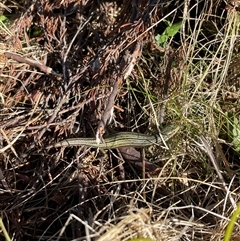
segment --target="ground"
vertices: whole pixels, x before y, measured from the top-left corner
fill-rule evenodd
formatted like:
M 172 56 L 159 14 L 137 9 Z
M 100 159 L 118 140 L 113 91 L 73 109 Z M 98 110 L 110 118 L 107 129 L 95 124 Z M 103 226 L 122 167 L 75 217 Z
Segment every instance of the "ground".
M 240 113 L 239 48 L 239 9 L 237 1 L 148 1 L 144 0 L 132 1 L 57 0 L 11 1 L 3 0 L 0 6 L 0 195 L 2 240 L 110 240 L 158 241 L 163 240 L 231 240 L 238 240 L 239 226 L 238 214 L 239 190 Z M 129 147 L 102 149 L 84 145 L 56 147 L 56 143 L 70 138 L 107 143 L 110 136 L 120 132 L 147 134 L 146 138 L 153 136 L 161 136 L 162 140 L 140 148 L 134 143 Z

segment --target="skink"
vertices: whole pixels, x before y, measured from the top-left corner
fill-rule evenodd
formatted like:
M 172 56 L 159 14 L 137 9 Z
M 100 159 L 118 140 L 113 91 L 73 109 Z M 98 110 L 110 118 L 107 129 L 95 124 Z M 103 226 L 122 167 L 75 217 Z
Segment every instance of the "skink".
M 118 132 L 110 135 L 104 139 L 104 142 L 98 144 L 95 138 L 73 138 L 64 140 L 52 145 L 48 146 L 47 149 L 54 148 L 70 146 L 86 146 L 95 148 L 106 149 L 113 149 L 123 147 L 146 147 L 150 146 L 154 144 L 158 144 L 162 143 L 162 138 L 165 142 L 166 141 L 176 134 L 180 127 L 172 126 L 171 125 L 164 128 L 161 134 L 161 136 L 159 135 L 150 135 L 133 132 Z

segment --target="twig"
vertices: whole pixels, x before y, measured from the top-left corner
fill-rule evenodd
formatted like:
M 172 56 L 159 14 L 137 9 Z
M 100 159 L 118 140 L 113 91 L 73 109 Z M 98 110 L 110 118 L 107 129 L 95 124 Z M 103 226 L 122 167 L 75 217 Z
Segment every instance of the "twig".
M 33 67 L 35 67 L 39 69 L 43 72 L 47 74 L 51 74 L 59 77 L 62 75 L 58 74 L 49 67 L 32 59 L 23 57 L 21 55 L 9 52 L 5 52 L 4 55 L 8 58 L 10 58 L 19 62 L 28 64 L 29 65 Z
M 120 75 L 115 81 L 112 91 L 108 100 L 108 102 L 105 110 L 103 114 L 99 123 L 96 135 L 96 139 L 97 143 L 100 143 L 102 140 L 102 136 L 103 136 L 105 132 L 105 128 L 107 124 L 107 122 L 111 117 L 113 115 L 114 101 L 116 96 L 118 92 L 119 86 L 120 86 L 122 82 L 122 78 Z
M 20 158 L 19 157 L 16 152 L 10 141 L 8 137 L 5 133 L 3 129 L 0 127 L 0 131 L 3 136 L 3 137 L 7 143 L 8 145 L 8 147 L 9 145 L 12 151 L 16 157 L 16 158 Z
M 168 61 L 165 74 L 165 80 L 163 88 L 163 101 L 160 110 L 160 115 L 159 120 L 161 125 L 162 124 L 164 120 L 165 114 L 165 110 L 168 98 L 168 94 L 169 84 L 171 80 L 171 68 L 173 60 L 173 55 L 171 49 L 169 49 L 167 54 L 168 58 Z
M 131 73 L 137 60 L 140 56 L 142 52 L 142 44 L 139 42 L 137 42 L 134 49 L 133 53 L 131 55 L 127 50 L 125 56 L 122 57 L 120 65 L 120 72 L 117 77 L 116 79 L 111 93 L 105 110 L 103 114 L 99 123 L 96 135 L 96 140 L 98 144 L 102 141 L 102 137 L 105 132 L 107 123 L 110 118 L 111 120 L 111 118 L 113 114 L 114 102 L 119 89 L 123 79 L 126 79 Z
M 229 198 L 235 210 L 237 206 L 232 196 L 231 197 L 231 193 L 228 188 L 225 181 L 220 171 L 219 167 L 212 151 L 211 148 L 208 143 L 206 139 L 202 136 L 200 136 L 200 140 L 201 140 L 204 147 L 205 147 L 205 151 L 208 155 L 211 161 L 218 176 L 220 181 L 221 181 L 222 185 L 226 191 L 227 193 L 227 197 L 229 194 Z
M 79 34 L 80 32 L 86 25 L 91 19 L 93 15 L 91 15 L 88 19 L 88 20 L 83 23 L 85 24 L 80 24 L 77 31 L 76 32 L 69 45 L 63 57 L 63 66 L 64 80 L 66 77 L 66 61 L 69 53 L 76 38 Z

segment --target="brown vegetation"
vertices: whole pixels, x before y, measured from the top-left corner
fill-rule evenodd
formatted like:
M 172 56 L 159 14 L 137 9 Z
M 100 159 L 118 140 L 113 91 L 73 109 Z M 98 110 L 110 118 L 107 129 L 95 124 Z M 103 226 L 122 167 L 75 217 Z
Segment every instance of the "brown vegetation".
M 236 8 L 226 10 L 224 1 L 201 1 L 140 1 L 48 0 L 23 1 L 4 1 L 0 6 L 2 15 L 8 16 L 10 23 L 0 27 L 0 201 L 1 215 L 8 233 L 15 240 L 125 240 L 138 237 L 148 237 L 154 240 L 222 240 L 229 219 L 239 200 L 237 168 L 239 152 L 235 139 L 230 143 L 227 124 L 233 122 L 226 116 L 233 115 L 239 120 L 239 89 L 237 61 L 238 57 L 236 17 Z M 164 126 L 171 124 L 181 126 L 180 131 L 163 146 L 154 146 L 144 151 L 133 149 L 145 160 L 131 161 L 119 150 L 100 151 L 82 146 L 46 149 L 48 146 L 63 139 L 78 137 L 96 137 L 103 141 L 105 132 L 132 131 L 151 134 L 156 133 Z M 180 31 L 173 37 L 166 40 L 165 46 L 159 46 L 155 39 L 155 35 L 163 33 L 166 28 L 165 20 L 174 23 L 184 20 Z M 238 225 L 232 237 L 238 233 Z M 227 75 L 232 77 L 227 81 Z M 228 22 L 234 27 L 229 27 Z

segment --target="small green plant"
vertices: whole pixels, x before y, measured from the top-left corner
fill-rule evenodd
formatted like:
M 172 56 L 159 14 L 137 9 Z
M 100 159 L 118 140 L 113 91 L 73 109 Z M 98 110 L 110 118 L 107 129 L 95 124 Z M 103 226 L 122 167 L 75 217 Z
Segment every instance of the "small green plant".
M 9 26 L 11 23 L 12 22 L 8 19 L 10 18 L 8 18 L 4 15 L 0 15 L 0 24 L 3 25 Z
M 4 15 L 0 15 L 0 32 L 1 30 L 10 35 L 11 35 L 11 34 L 8 28 L 11 24 L 11 21 Z
M 240 124 L 238 118 L 234 115 L 227 113 L 227 119 L 226 117 L 227 123 L 227 133 L 228 137 L 232 143 L 235 150 L 239 153 L 240 153 Z
M 234 228 L 235 223 L 238 219 L 240 214 L 240 205 L 239 203 L 237 208 L 234 212 L 230 220 L 226 229 L 224 237 L 224 241 L 229 241 L 231 240 L 231 236 Z
M 183 21 L 182 21 L 172 24 L 168 21 L 166 19 L 165 23 L 167 24 L 167 27 L 162 34 L 157 34 L 155 37 L 157 44 L 162 47 L 166 47 L 166 44 L 169 38 L 175 36 L 180 29 L 182 25 Z

